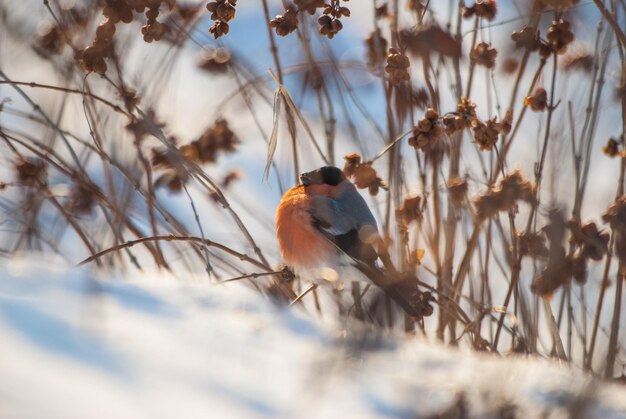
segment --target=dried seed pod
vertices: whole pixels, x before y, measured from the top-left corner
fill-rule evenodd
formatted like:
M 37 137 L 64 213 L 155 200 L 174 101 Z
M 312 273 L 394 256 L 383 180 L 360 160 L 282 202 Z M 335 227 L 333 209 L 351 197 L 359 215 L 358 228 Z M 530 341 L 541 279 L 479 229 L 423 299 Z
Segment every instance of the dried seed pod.
M 357 188 L 362 189 L 368 189 L 371 195 L 377 195 L 380 188 L 387 189 L 386 185 L 381 178 L 377 175 L 376 170 L 372 167 L 371 162 L 361 162 L 360 154 L 354 154 L 346 155 L 344 158 L 346 162 L 343 169 L 345 176 L 352 179 Z
M 413 129 L 412 135 L 408 141 L 411 146 L 417 149 L 427 152 L 433 147 L 435 143 L 441 139 L 443 131 L 439 123 L 439 115 L 434 109 L 429 108 L 426 112 L 424 117 L 419 120 L 417 125 Z
M 620 143 L 614 138 L 610 138 L 605 146 L 602 147 L 602 149 L 603 153 L 612 158 L 619 156 L 624 157 L 624 153 L 621 149 Z
M 527 26 L 525 26 L 520 30 L 512 33 L 511 37 L 514 42 L 517 49 L 524 48 L 530 51 L 535 51 L 539 49 L 541 45 L 540 35 L 538 29 L 537 31 Z
M 468 7 L 464 7 L 463 11 L 463 15 L 466 19 L 475 15 L 486 19 L 490 21 L 494 20 L 496 16 L 497 12 L 497 5 L 495 0 L 477 0 L 474 5 Z
M 413 222 L 421 222 L 423 216 L 424 204 L 420 196 L 415 196 L 413 197 L 405 198 L 403 204 L 400 208 L 396 209 L 396 218 L 398 222 L 406 226 Z
M 543 112 L 547 107 L 547 93 L 544 88 L 538 87 L 531 96 L 526 96 L 524 100 L 524 105 L 530 107 L 533 111 L 538 112 Z
M 388 54 L 386 58 L 385 72 L 389 74 L 391 83 L 393 84 L 397 84 L 403 81 L 406 81 L 410 79 L 410 75 L 408 70 L 410 66 L 409 60 L 405 55 L 394 48 L 390 48 Z
M 270 26 L 274 28 L 277 35 L 281 36 L 285 36 L 297 29 L 298 22 L 297 13 L 295 9 L 290 7 L 286 9 L 284 13 L 275 17 L 271 22 L 270 20 Z
M 210 18 L 215 22 L 214 25 L 209 28 L 209 32 L 213 35 L 215 39 L 228 34 L 230 27 L 228 22 L 234 19 L 236 15 L 236 0 L 217 0 L 208 3 L 206 7 L 211 14 Z
M 485 66 L 485 67 L 490 69 L 495 67 L 496 60 L 497 54 L 497 50 L 489 44 L 485 42 L 481 42 L 474 47 L 470 53 L 470 57 L 471 61 L 477 65 Z
M 561 54 L 565 53 L 567 47 L 574 39 L 574 33 L 570 29 L 570 23 L 562 18 L 557 21 L 553 21 L 548 30 L 546 35 L 550 46 L 554 52 Z
M 493 187 L 481 195 L 475 200 L 476 216 L 481 220 L 495 216 L 500 211 L 508 211 L 513 209 L 520 200 L 531 203 L 535 201 L 536 186 L 531 182 L 524 179 L 520 171 L 516 171 L 501 180 L 497 186 Z
M 474 142 L 479 145 L 481 151 L 490 151 L 495 145 L 498 139 L 499 134 L 501 131 L 501 124 L 497 122 L 497 117 L 495 117 L 491 120 L 489 120 L 485 123 L 477 119 L 472 120 L 472 129 L 474 136 Z

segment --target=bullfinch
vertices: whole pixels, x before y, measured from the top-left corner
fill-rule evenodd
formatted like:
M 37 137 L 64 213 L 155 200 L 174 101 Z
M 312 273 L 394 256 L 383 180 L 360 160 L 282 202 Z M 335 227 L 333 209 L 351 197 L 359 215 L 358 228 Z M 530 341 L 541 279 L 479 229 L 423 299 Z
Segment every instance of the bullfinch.
M 296 272 L 309 271 L 318 268 L 330 267 L 336 270 L 341 261 L 348 259 L 353 267 L 362 273 L 394 300 L 410 315 L 419 316 L 418 312 L 402 288 L 384 272 L 376 266 L 377 254 L 375 246 L 379 239 L 377 223 L 367 204 L 354 185 L 338 167 L 326 166 L 300 176 L 301 183 L 288 190 L 282 198 L 276 212 L 276 231 L 278 243 L 285 263 L 293 267 Z M 356 278 L 345 278 L 351 280 Z

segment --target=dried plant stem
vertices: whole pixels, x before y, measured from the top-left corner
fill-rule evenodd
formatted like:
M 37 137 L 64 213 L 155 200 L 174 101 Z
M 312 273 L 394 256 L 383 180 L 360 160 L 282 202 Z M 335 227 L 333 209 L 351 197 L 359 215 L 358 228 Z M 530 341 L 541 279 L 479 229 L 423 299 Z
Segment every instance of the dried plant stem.
M 233 250 L 227 246 L 221 244 L 207 239 L 203 239 L 199 237 L 189 236 L 162 235 L 158 236 L 144 237 L 136 240 L 132 240 L 101 251 L 87 258 L 79 263 L 78 266 L 83 265 L 95 260 L 109 253 L 118 251 L 139 244 L 147 242 L 162 241 L 168 242 L 171 241 L 179 241 L 197 243 L 201 243 L 220 250 L 237 258 L 242 261 L 249 263 L 267 272 L 273 271 L 265 264 L 257 261 L 246 255 Z
M 535 168 L 536 199 L 531 208 L 526 228 L 527 234 L 531 231 L 534 219 L 539 203 L 539 193 L 550 134 L 553 115 L 556 108 L 555 100 L 556 80 L 558 65 L 558 53 L 553 53 L 553 61 L 552 76 L 550 92 L 550 101 L 547 112 L 547 119 L 541 154 L 539 161 Z M 521 269 L 522 255 L 519 251 L 515 258 L 515 264 L 512 268 L 511 280 L 509 286 L 503 305 L 506 311 L 508 308 L 513 291 L 516 289 Z M 503 312 L 500 317 L 496 331 L 493 347 L 497 349 L 503 322 L 506 314 Z M 558 344 L 562 347 L 559 335 L 553 333 L 553 337 Z

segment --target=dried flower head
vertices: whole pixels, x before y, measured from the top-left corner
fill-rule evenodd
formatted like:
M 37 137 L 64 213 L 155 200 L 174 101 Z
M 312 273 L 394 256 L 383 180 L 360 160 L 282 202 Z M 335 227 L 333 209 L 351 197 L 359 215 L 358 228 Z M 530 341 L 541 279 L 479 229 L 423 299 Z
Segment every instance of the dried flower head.
M 429 108 L 426 112 L 424 117 L 419 120 L 417 125 L 413 128 L 413 132 L 408 141 L 410 146 L 423 151 L 427 151 L 432 148 L 435 143 L 441 139 L 443 132 L 439 123 L 439 115 L 434 109 Z
M 497 186 L 490 189 L 475 200 L 476 214 L 479 219 L 484 219 L 489 218 L 495 215 L 500 211 L 507 211 L 512 210 L 515 206 L 517 201 L 521 200 L 530 203 L 534 202 L 536 189 L 535 185 L 531 182 L 523 178 L 521 171 L 516 171 L 501 180 Z
M 227 34 L 229 31 L 229 22 L 236 17 L 236 6 L 237 0 L 216 0 L 208 3 L 206 7 L 211 14 L 211 20 L 215 21 L 214 25 L 209 28 L 209 32 L 213 35 L 215 39 Z
M 470 58 L 475 64 L 479 65 L 484 66 L 491 69 L 495 67 L 495 65 L 497 54 L 497 50 L 489 44 L 485 42 L 481 42 L 474 47 L 470 53 Z
M 619 142 L 614 138 L 610 138 L 605 146 L 602 147 L 602 151 L 608 156 L 612 158 L 617 157 L 617 156 L 624 157 L 624 152 L 625 151 L 621 150 L 621 146 Z
M 204 163 L 211 162 L 215 162 L 219 152 L 230 153 L 235 152 L 238 140 L 234 132 L 230 130 L 227 120 L 223 119 L 218 119 L 214 124 L 206 129 L 200 137 L 189 144 L 181 147 L 180 150 L 186 158 Z
M 468 18 L 474 16 L 481 17 L 490 21 L 494 20 L 496 16 L 497 12 L 497 5 L 495 0 L 477 0 L 475 4 L 469 7 L 464 7 L 463 12 L 463 17 Z
M 538 87 L 531 96 L 526 96 L 524 100 L 524 105 L 530 107 L 533 111 L 538 112 L 543 112 L 547 107 L 547 93 L 544 88 Z
M 512 124 L 513 116 L 511 109 L 507 110 L 503 119 L 501 123 L 500 128 L 502 134 L 507 135 L 511 132 L 512 128 Z
M 479 145 L 481 151 L 490 151 L 496 143 L 500 132 L 502 131 L 501 124 L 497 122 L 497 117 L 492 118 L 494 119 L 489 120 L 485 123 L 476 118 L 472 122 L 472 129 L 474 136 L 474 142 Z
M 396 218 L 398 222 L 403 224 L 404 226 L 408 226 L 412 222 L 421 222 L 423 215 L 424 207 L 424 203 L 419 195 L 418 196 L 410 197 L 404 199 L 402 206 L 396 210 Z
M 463 96 L 460 103 L 457 106 L 457 111 L 446 114 L 443 118 L 442 121 L 447 135 L 451 135 L 455 132 L 468 128 L 472 125 L 472 121 L 476 118 L 476 104 Z
M 375 170 L 372 166 L 371 162 L 362 162 L 360 155 L 356 153 L 344 156 L 346 162 L 343 169 L 345 176 L 352 179 L 357 188 L 362 189 L 367 188 L 371 195 L 377 195 L 380 188 L 387 189 L 386 185 L 383 181 L 377 174 Z
M 391 83 L 393 84 L 397 84 L 403 81 L 406 81 L 410 79 L 410 75 L 408 70 L 410 65 L 409 59 L 405 55 L 394 48 L 390 48 L 388 54 L 386 58 L 385 72 L 389 74 Z
M 583 224 L 576 220 L 571 220 L 567 223 L 570 230 L 570 241 L 576 246 L 581 248 L 580 254 L 586 258 L 590 258 L 594 260 L 601 260 L 608 250 L 609 234 L 604 232 L 599 231 L 595 223 L 591 222 L 587 222 Z
M 277 35 L 281 36 L 285 36 L 297 29 L 298 21 L 297 12 L 295 8 L 289 7 L 285 11 L 282 15 L 278 15 L 270 22 L 270 26 L 275 29 Z
M 568 46 L 574 39 L 574 33 L 570 29 L 570 23 L 562 18 L 557 21 L 553 21 L 547 32 L 547 36 L 548 42 L 553 51 L 559 54 L 564 54 Z
M 526 26 L 520 30 L 512 33 L 511 37 L 515 44 L 516 49 L 522 48 L 526 49 L 530 51 L 534 51 L 538 50 L 541 45 L 540 35 L 538 29 L 537 31 L 530 27 Z

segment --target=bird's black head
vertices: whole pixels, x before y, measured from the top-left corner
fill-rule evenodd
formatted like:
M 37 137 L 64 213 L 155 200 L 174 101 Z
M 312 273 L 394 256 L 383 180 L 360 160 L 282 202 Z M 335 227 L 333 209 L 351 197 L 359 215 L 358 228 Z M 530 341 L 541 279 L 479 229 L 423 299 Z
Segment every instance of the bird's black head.
M 337 185 L 346 179 L 344 174 L 339 168 L 331 166 L 324 166 L 314 171 L 301 174 L 300 179 L 303 185 L 307 186 L 315 184 L 327 184 L 333 186 Z

